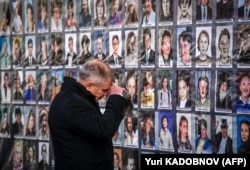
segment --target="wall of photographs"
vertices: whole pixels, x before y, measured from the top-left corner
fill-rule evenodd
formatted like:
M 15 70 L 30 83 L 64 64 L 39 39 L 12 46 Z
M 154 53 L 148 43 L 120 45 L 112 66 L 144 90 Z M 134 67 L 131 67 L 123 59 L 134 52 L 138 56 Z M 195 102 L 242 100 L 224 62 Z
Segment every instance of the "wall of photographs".
M 105 0 L 82 1 L 72 0 L 63 1 L 57 0 L 1 0 L 0 5 L 0 28 L 1 90 L 0 165 L 6 168 L 13 167 L 24 167 L 29 166 L 29 150 L 33 151 L 35 166 L 39 166 L 44 159 L 49 167 L 54 167 L 54 159 L 47 121 L 50 103 L 59 91 L 64 76 L 77 77 L 77 70 L 87 60 L 91 58 L 99 58 L 107 62 L 115 72 L 118 84 L 124 87 L 131 93 L 134 106 L 133 112 L 127 114 L 113 138 L 114 149 L 118 156 L 117 164 L 124 170 L 128 163 L 128 158 L 133 157 L 135 164 L 135 169 L 140 169 L 140 154 L 147 153 L 160 153 L 165 154 L 182 153 L 250 153 L 250 139 L 244 137 L 242 130 L 249 134 L 250 110 L 250 23 L 249 16 L 250 4 L 242 0 L 209 0 L 203 5 L 200 1 L 182 0 L 125 0 L 121 1 Z M 106 102 L 104 97 L 99 103 L 102 111 Z M 227 136 L 226 145 L 221 145 L 223 135 Z

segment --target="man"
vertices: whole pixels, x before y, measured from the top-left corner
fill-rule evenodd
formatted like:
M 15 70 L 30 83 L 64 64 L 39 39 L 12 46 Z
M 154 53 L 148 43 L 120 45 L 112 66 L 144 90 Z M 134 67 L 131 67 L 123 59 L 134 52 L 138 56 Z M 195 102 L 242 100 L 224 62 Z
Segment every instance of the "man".
M 119 54 L 119 45 L 120 43 L 118 35 L 113 35 L 112 40 L 112 46 L 113 52 L 111 56 L 110 56 L 106 62 L 112 65 L 114 65 L 121 66 L 122 62 L 122 58 Z
M 198 94 L 199 97 L 195 99 L 195 106 L 199 109 L 210 109 L 210 98 L 208 97 L 209 87 L 209 80 L 207 76 L 205 74 L 204 76 L 200 76 L 198 80 L 198 86 L 197 84 L 198 89 L 199 95 Z
M 97 37 L 96 44 L 97 48 L 97 52 L 95 56 L 94 57 L 95 59 L 99 59 L 103 60 L 106 59 L 106 55 L 104 54 L 102 50 L 103 50 L 103 42 L 104 38 L 102 34 L 98 34 Z
M 112 7 L 110 12 L 109 23 L 111 25 L 117 25 L 122 24 L 123 17 L 123 13 L 124 12 L 120 11 L 119 12 L 120 0 L 112 0 Z
M 137 76 L 135 72 L 136 71 L 129 71 L 127 74 L 125 88 L 128 92 L 130 94 L 131 98 L 130 98 L 133 104 L 137 105 L 138 104 L 137 101 L 137 81 L 136 76 Z
M 239 95 L 236 100 L 236 107 L 237 113 L 249 113 L 250 111 L 250 96 L 249 98 L 250 92 L 250 77 L 248 72 L 244 73 L 241 74 L 243 75 L 238 75 L 239 77 L 238 81 L 238 85 Z
M 154 65 L 155 63 L 155 52 L 151 47 L 151 30 L 149 29 L 144 29 L 143 32 L 143 44 L 144 50 L 141 55 L 141 61 L 142 65 Z
M 239 35 L 239 42 L 242 42 L 240 43 L 238 58 L 237 58 L 238 60 L 238 64 L 244 66 L 249 66 L 250 64 L 250 28 L 248 27 L 244 29 Z
M 49 170 L 49 164 L 48 164 L 46 159 L 47 155 L 47 147 L 45 143 L 43 143 L 41 147 L 41 154 L 42 158 L 38 164 L 38 169 L 41 170 Z
M 201 3 L 197 6 L 196 15 L 196 20 L 199 20 L 204 21 L 211 20 L 212 18 L 212 8 L 208 5 L 209 1 L 209 0 L 201 0 Z
M 48 120 L 55 158 L 55 170 L 68 169 L 96 169 L 114 170 L 114 164 L 112 138 L 117 130 L 124 116 L 124 111 L 129 104 L 129 100 L 123 97 L 124 89 L 116 85 L 113 85 L 115 78 L 113 73 L 109 66 L 99 59 L 88 60 L 80 69 L 77 80 L 69 77 L 64 77 L 60 92 L 56 96 L 53 100 L 50 107 Z M 102 113 L 98 104 L 98 100 L 105 96 L 109 96 L 106 105 L 106 110 Z
M 28 49 L 28 55 L 25 59 L 24 62 L 24 66 L 34 66 L 36 64 L 36 60 L 34 56 L 33 55 L 33 40 L 32 39 L 28 39 L 27 47 Z
M 219 0 L 221 1 L 217 1 L 217 18 L 218 20 L 223 19 L 231 19 L 233 17 L 234 11 L 234 1 L 232 0 Z
M 232 109 L 232 101 L 230 91 L 229 93 L 230 89 L 230 72 L 226 71 L 222 73 L 221 74 L 218 80 L 219 81 L 218 88 L 216 94 L 216 109 L 221 111 L 222 110 L 228 111 Z
M 219 154 L 233 154 L 232 142 L 232 138 L 228 136 L 228 128 L 227 119 L 222 119 L 221 122 L 221 131 L 216 134 L 215 135 L 215 147 L 213 152 Z M 218 121 L 216 122 L 216 126 L 215 130 L 217 129 L 218 125 Z
M 243 19 L 249 19 L 250 15 L 250 0 L 245 0 L 244 4 L 239 7 L 238 10 L 238 18 Z
M 79 26 L 80 28 L 85 27 L 90 27 L 91 25 L 91 16 L 89 12 L 88 0 L 82 0 L 82 9 L 79 14 Z
M 154 11 L 153 10 L 153 3 L 152 1 L 154 0 L 144 0 L 144 4 L 145 12 L 142 22 L 142 26 L 146 26 L 149 25 L 154 26 L 156 21 L 156 15 Z
M 68 39 L 68 43 L 69 51 L 67 55 L 66 62 L 66 66 L 72 66 L 76 65 L 77 62 L 76 57 L 77 59 L 77 55 L 74 51 L 74 44 L 72 36 L 71 35 Z
M 22 112 L 21 114 L 21 110 L 18 106 L 18 108 L 15 108 L 15 122 L 13 124 L 13 134 L 16 135 L 23 135 L 23 124 L 21 120 L 22 114 L 21 116 Z
M 62 48 L 61 50 L 61 46 L 62 40 L 61 35 L 54 35 L 54 38 L 52 42 L 53 50 L 51 54 L 51 58 L 50 56 L 51 61 L 51 65 L 54 66 L 61 66 L 63 63 L 63 59 L 64 57 Z
M 6 69 L 10 68 L 10 63 L 11 65 L 10 60 L 10 56 L 8 52 L 8 43 L 7 39 L 4 39 L 3 46 L 3 52 L 0 57 L 1 57 L 1 67 L 2 69 Z

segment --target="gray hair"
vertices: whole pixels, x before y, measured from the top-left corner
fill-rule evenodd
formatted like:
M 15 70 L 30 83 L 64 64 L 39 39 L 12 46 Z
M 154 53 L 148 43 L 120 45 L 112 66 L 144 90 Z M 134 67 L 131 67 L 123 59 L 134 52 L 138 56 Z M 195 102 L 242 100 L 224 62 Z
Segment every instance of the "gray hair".
M 102 81 L 106 81 L 115 82 L 115 78 L 114 74 L 111 69 L 106 63 L 99 59 L 93 59 L 89 60 L 85 63 L 84 64 L 79 70 L 79 74 L 78 76 L 81 81 L 92 81 L 97 84 L 100 84 L 104 82 Z

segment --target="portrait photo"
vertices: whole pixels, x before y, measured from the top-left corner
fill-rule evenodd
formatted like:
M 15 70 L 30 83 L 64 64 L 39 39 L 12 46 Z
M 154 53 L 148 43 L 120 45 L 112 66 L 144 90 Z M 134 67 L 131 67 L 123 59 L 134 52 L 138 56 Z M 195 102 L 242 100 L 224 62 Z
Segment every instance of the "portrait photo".
M 238 3 L 238 20 L 241 21 L 245 21 L 250 19 L 250 1 L 248 0 L 239 0 Z
M 49 53 L 50 52 L 49 45 L 50 45 L 49 38 L 49 34 L 39 34 L 37 37 L 37 49 L 39 50 L 36 50 L 36 54 L 37 58 L 36 57 L 38 67 L 40 68 L 38 69 L 48 69 L 49 67 L 50 62 Z
M 94 58 L 97 59 L 97 58 L 102 60 L 106 62 L 107 56 L 107 43 L 108 37 L 107 32 L 103 31 L 95 31 L 94 34 Z
M 12 9 L 13 13 L 12 17 L 11 28 L 12 34 L 22 34 L 24 32 L 23 17 L 22 12 L 23 14 L 22 6 L 22 2 L 21 0 L 17 0 L 12 2 Z
M 10 105 L 6 104 L 7 105 L 2 105 L 0 109 L 0 137 L 6 138 L 10 137 L 10 131 L 11 127 L 10 123 L 12 122 L 10 122 L 11 118 Z
M 159 67 L 172 67 L 173 65 L 173 59 L 174 61 L 173 52 L 173 39 L 172 37 L 173 33 L 171 28 L 168 28 L 164 29 L 160 29 L 159 32 L 159 39 L 158 44 L 159 48 L 158 57 L 158 61 Z
M 122 37 L 122 32 L 120 31 L 110 31 L 109 34 L 109 56 L 106 58 L 105 62 L 108 63 L 111 68 L 121 68 L 123 64 L 124 58 L 123 60 L 122 53 L 122 48 L 123 44 Z
M 16 104 L 22 104 L 24 103 L 25 95 L 25 89 L 24 72 L 21 70 L 15 70 L 12 75 L 12 81 L 13 79 L 12 86 L 12 102 Z
M 36 82 L 37 92 L 37 96 L 36 94 L 37 99 L 37 103 L 42 105 L 49 104 L 50 100 L 50 95 L 51 83 L 48 82 L 51 82 L 51 76 L 48 71 L 49 70 L 38 70 L 36 74 L 37 78 L 36 76 L 37 84 Z
M 122 0 L 109 0 L 109 18 L 108 23 L 109 21 L 109 25 L 112 29 L 112 27 L 117 28 L 117 27 L 120 28 L 122 23 L 123 23 L 124 12 L 122 10 Z
M 23 137 L 24 133 L 25 124 L 24 121 L 25 116 L 24 111 L 24 106 L 17 105 L 13 105 L 12 120 L 12 124 L 13 134 L 15 138 Z
M 176 38 L 177 46 L 177 60 L 176 58 L 177 63 L 177 67 L 181 68 L 186 67 L 184 68 L 191 67 L 192 59 L 193 47 L 192 49 L 193 44 L 192 37 L 192 28 L 190 27 L 185 27 L 183 28 L 177 28 L 177 40 Z
M 217 13 L 216 18 L 218 22 L 223 22 L 228 20 L 231 21 L 233 20 L 234 12 L 234 1 L 232 0 L 218 0 L 216 3 L 216 7 Z
M 51 26 L 51 32 L 61 32 L 63 29 L 63 17 L 62 19 L 63 5 L 62 0 L 51 0 L 51 9 L 50 16 L 51 20 L 50 18 Z
M 23 47 L 25 45 L 23 44 L 23 40 L 22 36 L 13 36 L 12 39 L 12 64 L 14 69 L 22 68 L 23 66 L 23 60 L 22 62 L 24 53 Z
M 240 24 L 242 25 L 238 25 L 237 36 L 237 67 L 240 68 L 248 68 L 250 65 L 250 31 L 250 24 Z
M 10 4 L 12 4 L 7 1 L 3 1 L 1 2 L 0 3 L 0 10 L 2 11 L 0 15 L 0 35 L 9 35 L 11 30 L 11 19 Z
M 232 111 L 233 97 L 232 84 L 230 83 L 234 82 L 232 75 L 233 75 L 233 72 L 228 70 L 229 71 L 218 71 L 220 70 L 216 71 L 216 75 L 215 90 L 215 111 L 220 112 L 227 112 L 231 113 Z
M 23 61 L 23 66 L 26 68 L 31 68 L 29 69 L 33 68 L 33 69 L 35 68 L 37 63 L 37 59 L 35 54 L 36 46 L 35 36 L 31 35 L 32 36 L 25 36 L 25 55 Z
M 158 13 L 159 19 L 159 24 L 162 25 L 172 25 L 173 23 L 173 10 L 174 12 L 173 6 L 174 8 L 173 3 L 175 1 L 171 0 L 160 0 Z
M 211 127 L 211 115 L 201 115 L 197 114 L 195 118 L 195 153 L 198 154 L 211 154 L 212 152 Z
M 210 91 L 211 79 L 211 71 L 209 70 L 204 70 L 200 71 L 196 71 L 195 76 L 195 90 L 196 88 L 195 95 L 195 109 L 196 111 L 200 111 L 209 112 L 210 111 L 211 97 Z
M 77 61 L 78 57 L 77 52 L 77 35 L 75 33 L 71 33 L 69 34 L 65 34 L 65 38 L 66 42 L 64 43 L 65 55 L 64 64 L 65 62 L 65 67 L 68 68 L 76 67 L 77 65 Z
M 155 149 L 156 144 L 155 127 L 155 115 L 154 111 L 149 111 L 141 110 L 139 114 L 140 126 L 140 138 L 141 148 L 146 149 Z
M 158 85 L 157 89 L 158 89 L 157 95 L 158 103 L 158 108 L 172 108 L 172 103 L 173 97 L 172 97 L 173 73 L 169 70 L 158 70 L 158 75 L 157 79 Z
M 139 144 L 139 127 L 138 112 L 135 110 L 127 114 L 124 119 L 124 147 L 137 148 L 138 148 Z
M 192 24 L 192 2 L 194 1 L 190 0 L 178 0 L 177 17 L 177 24 L 179 25 L 188 24 Z
M 48 32 L 49 28 L 49 24 L 50 12 L 48 11 L 49 7 L 48 9 L 48 4 L 49 4 L 47 0 L 38 0 L 37 5 L 37 32 L 40 33 Z
M 215 135 L 213 139 L 213 153 L 216 154 L 235 154 L 237 153 L 236 144 L 236 134 L 237 134 L 235 125 L 236 123 L 235 121 L 236 117 L 230 116 L 215 115 L 215 124 L 214 131 L 215 129 L 214 135 Z
M 250 117 L 242 115 L 237 117 L 237 153 L 240 154 L 249 154 L 250 152 L 250 133 Z
M 191 134 L 193 133 L 190 133 L 194 130 L 192 127 L 192 115 L 187 113 L 176 113 L 176 121 L 177 139 L 177 147 L 178 153 L 193 153 L 194 147 L 194 139 L 193 141 L 194 133 L 192 137 Z
M 176 108 L 179 110 L 191 110 L 191 86 L 192 88 L 193 84 L 191 84 L 191 74 L 189 70 L 178 70 L 177 73 L 177 83 L 176 81 L 177 85 L 177 99 Z
M 216 49 L 216 67 L 227 68 L 232 68 L 232 60 L 233 56 L 232 52 L 233 46 L 233 34 L 232 25 L 228 25 L 226 26 L 217 26 L 216 29 L 216 45 L 215 43 Z
M 102 28 L 108 26 L 107 8 L 107 0 L 94 0 L 94 27 L 95 29 Z
M 35 12 L 34 7 L 35 1 L 33 0 L 26 0 L 25 2 L 24 0 L 25 12 L 25 17 L 24 21 L 25 29 L 24 27 L 25 31 L 24 32 L 29 34 L 34 33 L 35 33 L 37 25 L 35 16 Z
M 145 71 L 141 71 L 140 74 L 139 84 L 140 100 L 141 108 L 154 108 L 155 106 L 155 83 L 154 85 L 155 74 L 153 70 L 143 70 Z
M 196 67 L 207 68 L 211 68 L 212 64 L 212 52 L 211 48 L 212 42 L 211 43 L 212 37 L 212 27 L 196 27 L 196 56 L 195 61 Z
M 1 36 L 0 39 L 0 59 L 1 65 L 0 65 L 2 70 L 10 69 L 11 68 L 11 64 L 12 60 L 11 59 L 12 57 L 11 52 L 11 48 L 10 37 L 6 36 Z
M 24 106 L 24 111 L 25 121 L 25 125 L 24 129 L 25 137 L 30 139 L 31 138 L 33 139 L 37 137 L 37 126 L 36 122 L 37 122 L 36 110 L 34 106 Z
M 24 164 L 23 169 L 36 169 L 38 168 L 37 164 L 38 166 L 38 156 L 37 158 L 38 152 L 38 145 L 37 141 L 33 140 L 25 140 L 23 146 L 24 155 L 23 156 L 24 159 L 23 160 Z
M 197 24 L 206 23 L 211 23 L 212 21 L 213 3 L 213 1 L 211 0 L 197 0 L 196 15 L 196 20 Z
M 141 38 L 142 42 L 141 47 L 141 52 L 139 60 L 140 60 L 141 67 L 154 67 L 155 65 L 156 60 L 155 43 L 155 33 L 153 29 L 146 28 L 141 30 Z
M 173 138 L 174 134 L 173 128 L 174 130 L 173 124 L 174 124 L 173 120 L 173 116 L 172 112 L 168 111 L 160 111 L 158 112 L 158 116 L 155 120 L 159 123 L 156 123 L 156 139 L 157 137 L 156 149 L 162 150 L 163 151 L 174 152 L 174 142 Z
M 38 144 L 38 169 L 44 169 L 48 170 L 50 166 L 49 157 L 49 144 L 50 143 L 46 142 L 39 141 Z
M 138 66 L 138 48 L 138 30 L 125 30 L 125 43 L 124 47 L 125 57 L 125 67 L 130 68 L 130 67 L 135 68 L 139 67 Z
M 92 13 L 91 2 L 93 1 L 87 0 L 81 0 L 81 5 L 79 13 L 79 18 L 78 23 L 79 21 L 79 29 L 81 30 L 86 29 L 90 29 L 91 25 L 91 21 L 92 17 L 91 15 Z
M 78 65 L 81 66 L 83 64 L 88 60 L 92 58 L 93 58 L 93 56 L 91 52 L 92 52 L 92 50 L 91 33 L 89 32 L 83 32 L 85 33 L 80 33 L 79 40 L 79 53 L 80 51 L 78 58 Z
M 139 19 L 139 15 L 138 8 L 139 4 L 138 0 L 126 0 L 125 3 L 125 10 L 124 19 L 125 27 L 137 27 L 138 25 Z
M 26 69 L 24 77 L 25 76 L 24 82 L 25 80 L 24 95 L 24 100 L 26 103 L 27 104 L 36 104 L 37 90 L 37 88 L 36 83 L 37 85 L 36 78 L 36 71 L 32 70 L 27 70 Z
M 76 0 L 68 0 L 64 3 L 66 4 L 62 7 L 64 8 L 63 13 L 63 24 L 65 31 L 76 31 L 76 30 L 78 27 L 78 21 L 76 17 L 77 15 L 76 10 L 78 5 Z

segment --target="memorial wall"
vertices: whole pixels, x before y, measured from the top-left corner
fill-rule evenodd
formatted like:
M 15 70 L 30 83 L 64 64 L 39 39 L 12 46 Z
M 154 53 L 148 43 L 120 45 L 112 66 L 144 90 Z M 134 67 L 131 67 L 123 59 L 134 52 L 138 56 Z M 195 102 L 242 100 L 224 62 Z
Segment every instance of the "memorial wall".
M 0 82 L 1 86 L 0 121 L 0 169 L 52 169 L 55 165 L 48 124 L 48 111 L 51 103 L 60 89 L 64 76 L 77 77 L 77 70 L 88 60 L 94 58 L 102 59 L 114 70 L 117 84 L 124 87 L 130 94 L 134 107 L 125 117 L 113 138 L 114 150 L 114 163 L 122 169 L 129 168 L 129 163 L 135 169 L 141 169 L 140 160 L 141 154 L 147 153 L 151 154 L 209 154 L 250 153 L 250 21 L 250 1 L 244 0 L 104 0 L 0 0 L 0 7 Z M 99 101 L 101 112 L 105 109 L 106 97 Z

